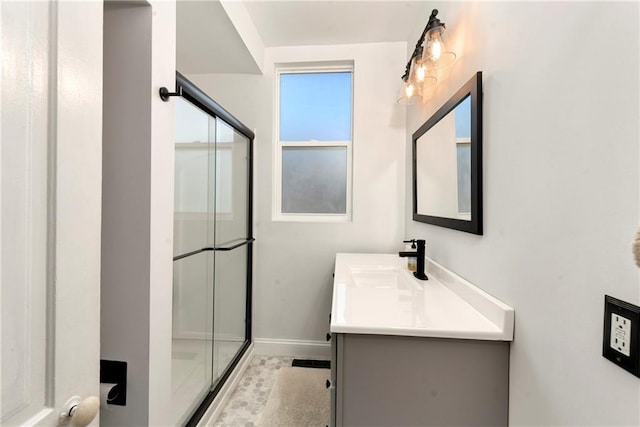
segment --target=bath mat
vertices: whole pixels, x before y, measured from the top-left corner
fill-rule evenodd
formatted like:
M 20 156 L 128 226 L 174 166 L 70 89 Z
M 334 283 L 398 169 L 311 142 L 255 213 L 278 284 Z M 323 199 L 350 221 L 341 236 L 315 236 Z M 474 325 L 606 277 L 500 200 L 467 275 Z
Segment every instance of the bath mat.
M 298 427 L 325 426 L 329 424 L 330 412 L 330 394 L 325 384 L 330 375 L 330 369 L 311 369 L 296 367 L 285 367 L 280 369 L 279 373 L 258 423 L 258 427 Z

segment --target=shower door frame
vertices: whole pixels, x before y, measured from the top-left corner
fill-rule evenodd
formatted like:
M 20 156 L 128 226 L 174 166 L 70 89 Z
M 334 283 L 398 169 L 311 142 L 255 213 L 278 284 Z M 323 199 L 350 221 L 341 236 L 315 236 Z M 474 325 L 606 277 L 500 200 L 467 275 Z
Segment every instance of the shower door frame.
M 247 245 L 247 267 L 245 321 L 245 338 L 242 345 L 228 366 L 209 392 L 185 424 L 188 427 L 196 426 L 201 419 L 248 349 L 252 341 L 252 284 L 253 236 L 253 146 L 255 135 L 250 129 L 180 73 L 176 71 L 176 93 L 211 116 L 222 120 L 236 131 L 248 139 L 247 198 L 247 236 L 243 243 L 228 248 L 208 247 L 175 257 L 174 261 L 188 256 L 207 251 L 226 251 Z

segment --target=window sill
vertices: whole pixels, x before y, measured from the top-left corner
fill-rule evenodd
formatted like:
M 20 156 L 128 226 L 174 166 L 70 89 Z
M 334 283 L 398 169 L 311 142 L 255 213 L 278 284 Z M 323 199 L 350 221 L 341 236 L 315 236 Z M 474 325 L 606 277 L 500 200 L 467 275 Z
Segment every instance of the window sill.
M 296 222 L 319 223 L 346 223 L 351 222 L 351 214 L 287 214 L 277 213 L 272 216 L 272 222 Z

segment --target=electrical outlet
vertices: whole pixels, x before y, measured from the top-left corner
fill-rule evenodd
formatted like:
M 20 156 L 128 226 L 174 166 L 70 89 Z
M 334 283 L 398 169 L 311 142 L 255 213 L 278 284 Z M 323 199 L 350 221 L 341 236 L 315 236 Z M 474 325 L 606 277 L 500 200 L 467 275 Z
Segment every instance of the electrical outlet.
M 640 377 L 640 308 L 632 304 L 617 299 L 605 294 L 604 321 L 603 352 L 603 356 L 624 369 Z
M 610 347 L 629 357 L 630 355 L 630 347 L 631 325 L 631 320 L 624 317 L 613 312 L 611 315 Z

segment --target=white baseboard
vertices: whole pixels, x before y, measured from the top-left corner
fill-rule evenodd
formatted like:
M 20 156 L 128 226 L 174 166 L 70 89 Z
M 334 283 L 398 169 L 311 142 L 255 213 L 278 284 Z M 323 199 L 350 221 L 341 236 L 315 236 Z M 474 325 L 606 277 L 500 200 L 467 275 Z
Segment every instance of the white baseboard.
M 220 390 L 215 398 L 197 425 L 198 427 L 213 426 L 221 413 L 251 362 L 254 356 L 254 344 L 251 344 L 248 348 L 236 367 Z
M 255 354 L 260 355 L 285 356 L 330 360 L 331 355 L 331 350 L 330 343 L 322 341 L 285 340 L 278 339 L 254 338 Z
M 210 341 L 212 340 L 238 342 L 244 342 L 244 337 L 230 334 L 219 334 L 214 337 L 209 333 L 186 331 L 174 332 L 172 339 L 198 340 L 206 340 Z

